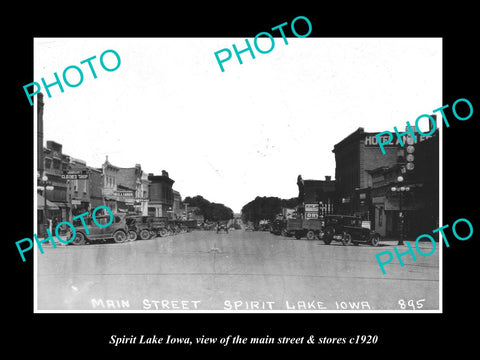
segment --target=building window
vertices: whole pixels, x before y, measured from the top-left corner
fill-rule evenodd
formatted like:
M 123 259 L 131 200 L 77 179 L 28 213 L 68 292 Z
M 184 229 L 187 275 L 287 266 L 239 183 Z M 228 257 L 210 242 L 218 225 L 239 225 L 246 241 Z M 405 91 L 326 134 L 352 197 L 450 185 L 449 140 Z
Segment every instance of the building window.
M 52 160 L 48 158 L 45 158 L 45 167 L 46 169 L 50 169 L 51 167 Z
M 73 189 L 74 191 L 78 191 L 78 180 L 73 180 Z
M 60 169 L 61 164 L 60 160 L 57 159 L 53 159 L 53 168 L 56 169 Z

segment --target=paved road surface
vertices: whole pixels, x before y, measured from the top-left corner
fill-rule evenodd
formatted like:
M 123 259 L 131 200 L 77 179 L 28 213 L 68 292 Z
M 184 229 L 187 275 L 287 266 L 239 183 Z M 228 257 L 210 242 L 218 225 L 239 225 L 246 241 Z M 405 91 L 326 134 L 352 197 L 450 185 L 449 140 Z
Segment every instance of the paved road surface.
M 375 247 L 366 245 L 344 246 L 338 241 L 326 246 L 322 240 L 297 240 L 262 232 L 249 232 L 237 230 L 227 234 L 210 231 L 199 231 L 143 241 L 78 246 L 46 247 L 43 256 L 38 252 L 37 288 L 38 310 L 87 310 L 92 311 L 128 310 L 132 311 L 147 310 L 181 311 L 186 310 L 311 310 L 333 311 L 345 310 L 401 310 L 401 306 L 411 310 L 418 299 L 422 310 L 437 310 L 439 306 L 439 279 L 438 250 L 428 258 L 417 255 L 416 263 L 410 256 L 404 256 L 405 267 L 401 267 L 396 258 L 385 267 L 387 275 L 382 275 L 374 254 L 394 248 L 390 245 Z M 423 244 L 426 254 L 432 244 Z

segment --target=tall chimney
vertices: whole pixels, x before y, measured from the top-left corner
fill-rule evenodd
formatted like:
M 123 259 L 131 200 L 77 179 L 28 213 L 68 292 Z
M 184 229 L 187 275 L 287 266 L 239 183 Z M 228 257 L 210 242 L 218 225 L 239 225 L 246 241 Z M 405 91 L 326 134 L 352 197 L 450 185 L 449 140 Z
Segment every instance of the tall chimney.
M 44 163 L 43 142 L 43 112 L 44 104 L 43 99 L 43 95 L 40 91 L 37 96 L 37 171 L 40 176 L 43 176 L 44 168 Z

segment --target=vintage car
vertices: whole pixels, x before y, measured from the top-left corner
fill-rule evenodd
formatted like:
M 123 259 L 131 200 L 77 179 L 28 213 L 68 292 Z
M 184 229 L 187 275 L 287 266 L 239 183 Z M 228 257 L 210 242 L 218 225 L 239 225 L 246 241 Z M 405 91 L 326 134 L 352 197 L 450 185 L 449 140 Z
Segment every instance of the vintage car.
M 86 243 L 90 243 L 103 241 L 113 239 L 114 242 L 118 243 L 122 243 L 128 240 L 128 232 L 129 230 L 126 221 L 126 214 L 113 214 L 113 219 L 110 225 L 103 227 L 98 227 L 90 216 L 85 216 L 84 219 L 86 227 L 88 230 L 88 234 L 80 219 L 74 220 L 76 235 L 71 244 L 76 245 L 82 245 Z M 96 214 L 95 218 L 98 223 L 105 226 L 110 221 L 111 217 L 109 214 L 105 215 L 100 215 Z
M 220 233 L 218 232 L 223 231 L 227 233 L 228 233 L 228 228 L 226 223 L 223 223 L 221 222 L 216 224 L 216 233 Z
M 137 240 L 137 238 L 144 240 L 148 240 L 151 236 L 152 226 L 148 216 L 126 216 L 126 222 L 129 230 L 128 235 L 129 233 L 129 240 L 132 241 Z
M 379 244 L 380 238 L 379 234 L 367 228 L 363 227 L 361 218 L 355 216 L 339 215 L 327 215 L 325 218 L 325 225 L 323 237 L 324 242 L 328 245 L 334 240 L 340 241 L 345 245 L 349 245 L 351 244 L 358 245 L 358 243 L 366 243 L 376 247 Z
M 283 230 L 286 229 L 286 225 L 287 221 L 282 219 L 275 219 L 270 225 L 270 232 L 273 234 L 277 235 L 281 235 Z

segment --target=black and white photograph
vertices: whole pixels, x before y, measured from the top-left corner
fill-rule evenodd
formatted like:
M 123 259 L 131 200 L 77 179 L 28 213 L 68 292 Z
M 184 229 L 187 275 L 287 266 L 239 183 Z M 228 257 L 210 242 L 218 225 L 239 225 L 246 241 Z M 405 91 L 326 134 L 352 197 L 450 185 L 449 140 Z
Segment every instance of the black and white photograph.
M 25 105 L 34 108 L 34 225 L 37 238 L 33 247 L 35 313 L 383 313 L 442 313 L 443 238 L 438 230 L 442 223 L 442 132 L 448 131 L 443 107 L 442 38 L 438 37 L 308 37 L 313 24 L 305 17 L 278 19 L 285 36 L 271 26 L 258 29 L 259 37 L 176 38 L 114 37 L 85 38 L 41 37 L 34 38 L 34 78 L 26 90 Z M 455 104 L 459 118 L 468 116 L 468 102 Z M 458 223 L 459 236 L 467 236 L 468 224 Z M 448 119 L 453 126 L 450 103 Z M 18 249 L 27 249 L 27 241 Z
M 3 175 L 2 233 L 5 238 L 6 282 L 3 286 L 7 352 L 22 356 L 28 348 L 35 357 L 151 358 L 246 355 L 250 357 L 344 357 L 361 358 L 385 356 L 429 357 L 453 351 L 468 354 L 476 343 L 475 323 L 478 226 L 476 161 L 478 104 L 475 8 L 468 4 L 416 4 L 310 3 L 262 4 L 181 4 L 179 11 L 160 3 L 61 5 L 33 3 L 18 11 L 6 11 L 4 51 L 6 82 L 3 89 L 5 165 Z

